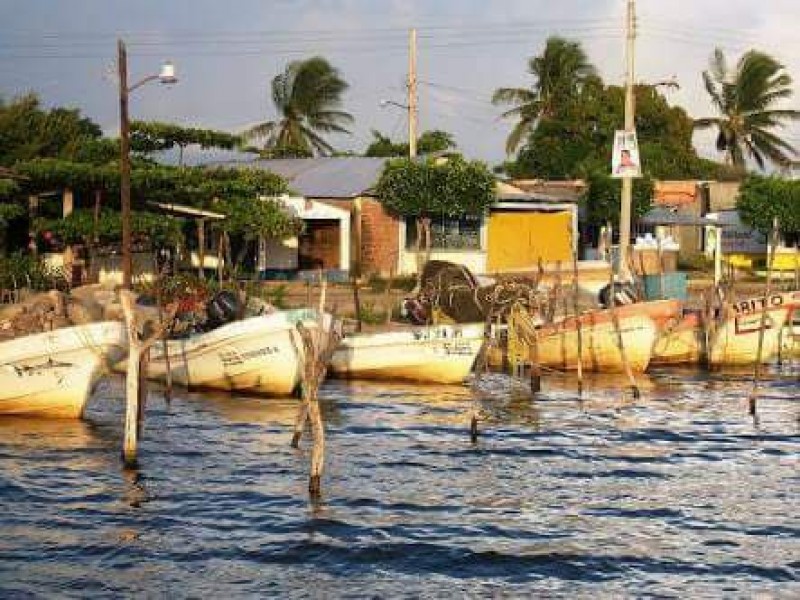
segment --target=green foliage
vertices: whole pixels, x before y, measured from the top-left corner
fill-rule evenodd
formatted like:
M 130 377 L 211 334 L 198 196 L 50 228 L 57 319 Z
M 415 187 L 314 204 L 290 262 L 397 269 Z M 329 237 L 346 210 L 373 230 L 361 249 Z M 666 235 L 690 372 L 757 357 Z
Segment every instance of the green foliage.
M 367 302 L 361 303 L 359 314 L 359 320 L 363 323 L 369 325 L 374 325 L 386 323 L 386 311 L 376 307 L 373 303 Z
M 6 227 L 10 221 L 25 214 L 25 210 L 21 205 L 13 203 L 0 203 L 0 230 Z
M 40 234 L 49 231 L 65 244 L 85 243 L 96 236 L 101 244 L 116 242 L 121 239 L 121 213 L 105 209 L 100 212 L 96 227 L 92 210 L 75 210 L 67 217 L 55 219 L 35 219 L 33 226 L 35 231 Z M 137 242 L 154 248 L 174 245 L 182 240 L 183 235 L 180 221 L 169 216 L 152 213 L 134 211 L 132 215 L 132 232 Z
M 340 110 L 342 95 L 349 85 L 342 79 L 338 70 L 322 57 L 317 56 L 309 59 L 290 62 L 283 72 L 273 78 L 271 86 L 272 101 L 280 116 L 279 120 L 262 123 L 252 128 L 243 135 L 249 139 L 264 139 L 264 150 L 272 156 L 310 156 L 314 154 L 330 155 L 334 148 L 320 135 L 326 133 L 349 133 L 345 126 L 353 121 L 352 115 Z
M 800 236 L 800 181 L 783 179 L 776 177 L 749 176 L 741 185 L 737 202 L 737 209 L 743 222 L 760 231 L 767 234 L 771 231 L 774 218 L 778 218 L 781 232 L 785 235 Z
M 169 123 L 133 121 L 131 125 L 131 147 L 133 151 L 146 154 L 171 149 L 177 146 L 180 150 L 179 164 L 183 165 L 183 155 L 185 148 L 191 145 L 196 145 L 203 149 L 217 148 L 230 150 L 240 146 L 242 142 L 241 136 L 219 131 L 196 128 L 188 128 Z
M 506 150 L 509 155 L 535 130 L 540 122 L 551 118 L 560 107 L 571 106 L 586 85 L 590 85 L 597 79 L 595 67 L 589 61 L 579 42 L 573 42 L 557 36 L 553 36 L 547 39 L 543 53 L 528 60 L 528 73 L 535 77 L 535 82 L 531 88 L 500 88 L 495 91 L 492 100 L 494 104 L 514 105 L 501 116 L 518 121 L 507 139 Z
M 585 178 L 591 173 L 610 169 L 614 133 L 624 122 L 624 89 L 617 86 L 605 86 L 597 80 L 583 86 L 573 102 L 557 105 L 548 119 L 543 119 L 520 152 L 516 161 L 507 163 L 506 170 L 513 177 L 533 177 L 549 179 Z M 698 157 L 692 142 L 692 121 L 683 109 L 669 106 L 665 98 L 651 86 L 638 86 L 635 90 L 637 110 L 636 121 L 642 167 L 645 174 L 656 179 L 715 179 L 722 169 L 720 165 Z
M 8 256 L 0 256 L 0 288 L 11 289 L 26 287 L 42 290 L 63 287 L 66 281 L 62 270 L 49 267 L 41 260 L 24 253 L 15 253 Z
M 376 187 L 376 193 L 386 208 L 397 215 L 409 217 L 475 215 L 482 215 L 495 200 L 495 178 L 483 162 L 475 161 L 466 162 L 462 157 L 454 157 L 447 160 L 438 161 L 433 159 L 420 160 L 396 159 L 386 164 Z
M 56 108 L 48 111 L 42 108 L 38 97 L 34 94 L 28 94 L 7 103 L 0 99 L 0 165 L 10 166 L 16 162 L 41 157 L 54 157 L 66 159 L 73 159 L 80 154 L 83 145 L 102 136 L 102 132 L 99 126 L 88 119 L 80 116 L 80 111 L 76 109 Z
M 424 155 L 445 152 L 457 148 L 451 133 L 438 130 L 422 132 L 417 141 L 417 154 Z M 409 155 L 409 144 L 400 142 L 396 143 L 376 130 L 372 130 L 373 140 L 365 152 L 366 157 L 404 157 Z
M 269 288 L 263 287 L 260 295 L 273 306 L 279 309 L 288 308 L 287 296 L 288 294 L 288 287 L 284 284 L 277 285 L 279 286 Z
M 791 109 L 780 109 L 775 107 L 793 96 L 792 79 L 782 64 L 767 54 L 754 50 L 747 51 L 739 60 L 734 70 L 729 69 L 723 53 L 718 47 L 712 57 L 709 71 L 702 72 L 705 88 L 719 116 L 697 119 L 693 125 L 699 129 L 715 129 L 717 133 L 716 147 L 718 151 L 725 153 L 727 163 L 745 170 L 745 156 L 752 158 L 760 168 L 764 169 L 766 159 L 780 166 L 790 164 L 799 153 L 789 142 L 775 134 L 774 130 L 785 125 L 787 121 L 800 119 L 800 111 Z
M 621 188 L 622 184 L 621 179 L 615 179 L 602 172 L 593 172 L 587 179 L 588 186 L 583 200 L 587 224 L 597 226 L 603 226 L 609 221 L 616 225 L 619 221 L 620 209 Z M 634 179 L 633 186 L 632 219 L 640 218 L 650 210 L 653 194 L 653 182 L 648 178 Z
M 135 166 L 131 173 L 132 198 L 140 203 L 149 200 L 183 204 L 201 208 L 211 207 L 216 199 L 253 199 L 259 196 L 276 196 L 286 192 L 289 188 L 283 179 L 272 173 L 253 169 L 205 168 L 201 167 L 181 168 L 168 166 L 144 164 Z M 99 166 L 55 159 L 39 159 L 16 164 L 15 170 L 28 179 L 19 184 L 27 194 L 67 188 L 80 192 L 89 192 L 95 190 L 106 190 L 108 198 L 119 199 L 120 170 L 114 165 Z
M 214 204 L 213 209 L 226 215 L 226 219 L 219 222 L 218 228 L 231 234 L 242 236 L 245 241 L 254 241 L 260 236 L 283 238 L 299 233 L 302 227 L 302 220 L 298 219 L 286 211 L 284 207 L 278 201 L 270 199 L 255 199 L 251 197 L 232 197 Z
M 0 200 L 3 200 L 12 198 L 18 193 L 20 188 L 14 180 L 0 178 Z

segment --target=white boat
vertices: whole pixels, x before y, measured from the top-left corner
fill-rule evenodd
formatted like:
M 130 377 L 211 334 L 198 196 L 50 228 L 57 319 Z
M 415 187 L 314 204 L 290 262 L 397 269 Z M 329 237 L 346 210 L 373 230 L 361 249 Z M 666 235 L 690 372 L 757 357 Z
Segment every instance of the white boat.
M 329 367 L 331 375 L 345 378 L 383 380 L 398 380 L 419 383 L 440 383 L 444 384 L 461 383 L 470 373 L 484 340 L 485 325 L 481 323 L 469 324 L 437 325 L 390 332 L 356 334 L 345 337 L 334 352 Z
M 293 393 L 301 381 L 305 350 L 296 324 L 301 323 L 309 327 L 318 327 L 318 316 L 314 310 L 301 309 L 282 311 L 232 322 L 207 332 L 195 334 L 183 339 L 170 339 L 166 341 L 167 351 L 166 357 L 163 342 L 157 342 L 152 346 L 147 371 L 149 379 L 165 381 L 167 370 L 167 355 L 173 383 L 187 387 L 252 393 L 270 396 L 286 396 Z M 329 326 L 330 318 L 326 318 L 325 327 Z
M 64 418 L 78 418 L 82 416 L 86 404 L 97 381 L 112 365 L 120 360 L 127 352 L 127 339 L 123 324 L 114 320 L 57 329 L 52 331 L 22 337 L 0 343 L 0 414 Z
M 722 320 L 712 338 L 709 356 L 709 362 L 712 367 L 737 366 L 751 365 L 755 362 L 760 339 L 761 347 L 761 362 L 770 362 L 780 353 L 785 330 L 791 321 L 791 316 L 800 304 L 800 291 L 771 293 L 769 298 L 763 296 L 737 301 L 727 308 Z

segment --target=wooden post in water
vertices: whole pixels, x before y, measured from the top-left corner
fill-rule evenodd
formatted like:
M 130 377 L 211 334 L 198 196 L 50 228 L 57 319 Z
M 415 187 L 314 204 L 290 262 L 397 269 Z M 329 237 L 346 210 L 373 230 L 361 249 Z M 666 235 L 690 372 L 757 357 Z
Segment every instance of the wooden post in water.
M 147 391 L 147 355 L 151 347 L 163 334 L 166 324 L 161 324 L 156 331 L 143 340 L 139 336 L 139 326 L 134 309 L 134 296 L 129 290 L 121 290 L 121 302 L 125 319 L 129 345 L 126 378 L 126 404 L 122 458 L 126 467 L 136 466 L 138 441 L 141 430 L 141 425 L 143 418 L 144 401 Z M 172 306 L 168 312 L 168 320 L 172 319 L 176 307 Z
M 767 267 L 767 276 L 760 320 L 757 350 L 755 360 L 752 388 L 748 398 L 749 410 L 749 414 L 756 417 L 756 405 L 760 375 L 763 346 L 764 331 L 767 323 L 767 312 L 771 290 L 773 266 L 776 248 L 778 243 L 779 222 L 776 216 L 773 221 L 772 231 L 770 238 L 770 249 Z
M 305 353 L 303 369 L 303 401 L 298 411 L 292 443 L 292 447 L 298 447 L 306 419 L 310 420 L 313 443 L 311 455 L 311 465 L 309 479 L 309 492 L 312 497 L 319 497 L 321 489 L 321 478 L 324 467 L 324 457 L 325 443 L 324 428 L 318 398 L 319 389 L 325 377 L 330 359 L 341 338 L 341 329 L 337 321 L 320 311 L 316 327 L 310 328 L 298 323 L 298 330 L 301 337 Z M 323 279 L 320 305 L 324 306 L 325 283 Z
M 629 381 L 633 396 L 636 400 L 640 398 L 640 393 L 633 374 L 630 367 L 625 349 L 618 315 L 616 307 L 616 295 L 614 292 L 614 272 L 612 264 L 609 271 L 610 304 L 609 308 L 619 350 L 625 373 Z M 611 240 L 608 240 L 608 246 L 611 247 Z

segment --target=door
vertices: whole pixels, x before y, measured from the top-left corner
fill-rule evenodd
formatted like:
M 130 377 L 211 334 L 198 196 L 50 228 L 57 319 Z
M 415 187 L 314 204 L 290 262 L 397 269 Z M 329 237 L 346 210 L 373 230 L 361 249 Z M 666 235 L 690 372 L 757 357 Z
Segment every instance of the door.
M 516 269 L 535 269 L 540 259 L 544 263 L 571 260 L 572 216 L 571 212 L 503 211 L 493 211 L 489 220 L 488 234 L 487 273 L 499 272 Z
M 298 266 L 300 270 L 315 269 L 340 269 L 340 222 L 336 219 L 305 220 L 305 228 L 298 240 Z

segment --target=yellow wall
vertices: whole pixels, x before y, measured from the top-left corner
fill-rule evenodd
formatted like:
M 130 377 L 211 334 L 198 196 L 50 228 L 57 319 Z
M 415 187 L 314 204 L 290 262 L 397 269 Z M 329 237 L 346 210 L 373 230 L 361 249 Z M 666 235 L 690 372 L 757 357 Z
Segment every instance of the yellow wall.
M 499 272 L 508 269 L 521 269 L 537 266 L 540 257 L 543 262 L 571 261 L 572 212 L 549 212 L 509 211 L 507 212 L 494 212 L 490 215 L 488 230 L 488 244 L 487 273 Z

